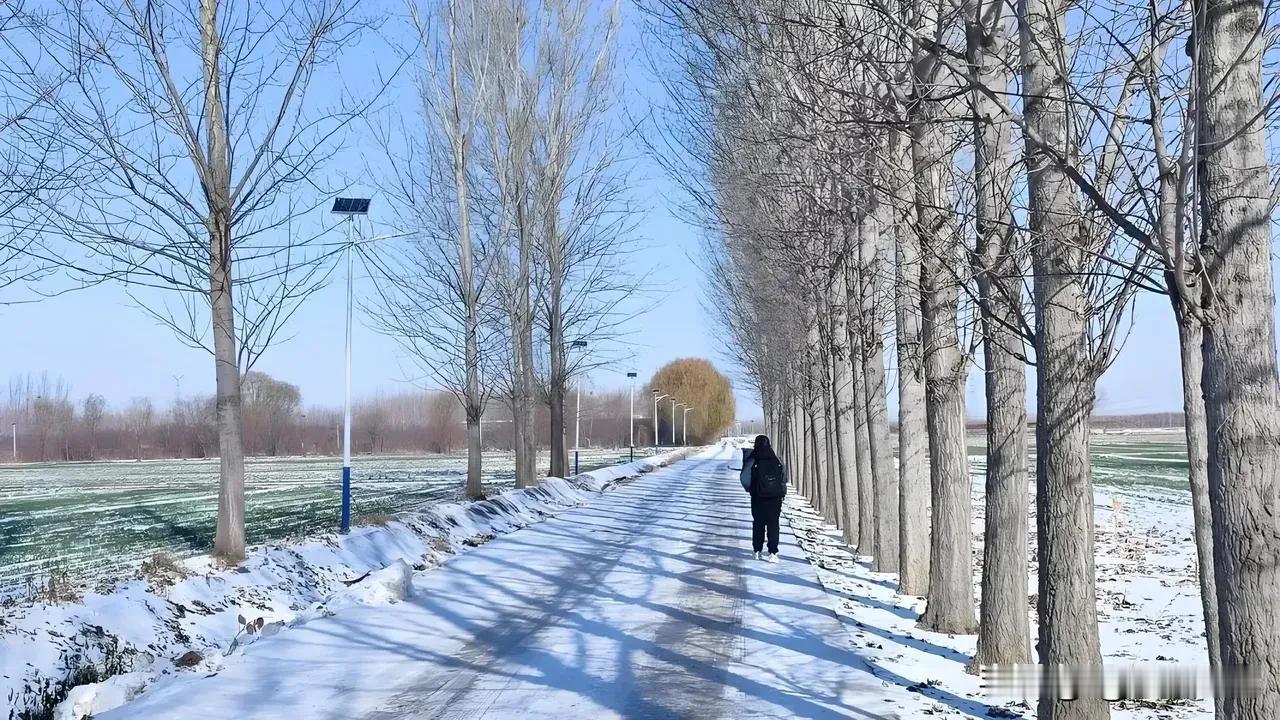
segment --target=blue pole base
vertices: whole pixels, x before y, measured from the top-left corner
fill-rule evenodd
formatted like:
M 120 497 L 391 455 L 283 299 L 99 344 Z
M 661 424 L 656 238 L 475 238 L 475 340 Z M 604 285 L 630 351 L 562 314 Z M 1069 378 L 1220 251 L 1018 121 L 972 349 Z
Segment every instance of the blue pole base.
M 575 476 L 579 474 L 579 451 L 575 449 L 574 456 L 574 474 Z
M 630 446 L 630 461 L 634 463 L 635 457 L 635 450 L 634 446 Z
M 340 532 L 344 534 L 348 533 L 350 529 L 351 513 L 351 471 L 349 466 L 344 466 L 342 474 L 342 494 L 340 528 Z

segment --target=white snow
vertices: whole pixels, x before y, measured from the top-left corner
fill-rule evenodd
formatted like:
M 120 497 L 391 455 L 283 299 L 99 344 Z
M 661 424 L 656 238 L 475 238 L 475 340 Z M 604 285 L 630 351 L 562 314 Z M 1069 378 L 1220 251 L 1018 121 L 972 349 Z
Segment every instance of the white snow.
M 115 676 L 99 683 L 94 683 L 78 686 L 72 689 L 65 700 L 56 707 L 54 714 L 55 720 L 81 720 L 88 717 L 92 717 L 116 708 L 131 700 L 139 694 L 150 679 L 147 673 L 138 672 Z
M 191 649 L 205 656 L 193 669 L 216 672 L 222 655 L 282 629 L 348 608 L 376 606 L 401 601 L 410 595 L 412 571 L 435 567 L 451 556 L 572 507 L 587 503 L 620 481 L 666 465 L 688 454 L 684 450 L 590 472 L 569 480 L 549 477 L 537 487 L 509 491 L 481 502 L 440 504 L 419 512 L 401 514 L 384 526 L 356 527 L 347 535 L 328 534 L 296 545 L 272 544 L 252 548 L 239 568 L 224 569 L 209 555 L 180 561 L 187 576 L 172 583 L 153 582 L 139 575 L 100 591 L 84 591 L 81 601 L 59 604 L 16 604 L 5 607 L 0 617 L 0 695 L 10 707 L 8 717 L 59 700 L 75 683 L 128 673 L 128 679 L 96 683 L 77 692 L 63 712 L 97 712 L 129 693 L 137 682 L 176 672 L 174 661 Z
M 475 718 L 792 717 L 883 719 L 916 717 L 894 711 L 913 701 L 901 684 L 873 675 L 864 659 L 850 649 L 825 592 L 789 534 L 784 533 L 781 564 L 763 563 L 750 558 L 750 517 L 746 498 L 726 461 L 737 450 L 725 443 L 717 450 L 647 476 L 589 504 L 504 537 L 450 561 L 439 570 L 414 574 L 412 597 L 394 604 L 350 607 L 279 633 L 229 658 L 214 677 L 185 673 L 161 679 L 141 697 L 100 719 L 147 718 Z

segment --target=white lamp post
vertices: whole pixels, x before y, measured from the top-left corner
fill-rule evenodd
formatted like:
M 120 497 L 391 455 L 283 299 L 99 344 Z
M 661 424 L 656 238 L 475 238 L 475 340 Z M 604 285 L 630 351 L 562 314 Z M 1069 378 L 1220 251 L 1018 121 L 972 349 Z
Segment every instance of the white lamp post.
M 688 406 L 683 411 L 683 431 L 682 444 L 687 446 L 687 425 L 688 413 L 695 408 L 692 406 Z
M 375 237 L 360 241 L 355 240 L 354 217 L 367 215 L 371 200 L 367 198 L 339 198 L 334 199 L 331 213 L 346 216 L 348 227 L 348 239 L 345 247 L 347 280 L 346 287 L 344 417 L 342 437 L 343 452 L 342 495 L 340 530 L 344 534 L 350 530 L 351 497 L 350 483 L 351 405 L 352 333 L 353 284 L 353 249 L 358 244 L 405 236 L 409 233 L 399 233 Z
M 574 461 L 574 475 L 579 474 L 580 429 L 581 411 L 581 382 L 577 384 L 576 397 L 575 426 Z M 575 340 L 570 343 L 570 348 L 587 348 L 587 342 L 583 340 Z
M 655 442 L 655 453 L 660 444 L 658 432 L 658 417 L 659 401 L 668 397 L 666 394 L 659 394 L 659 390 L 653 390 L 654 398 L 653 427 Z
M 676 424 L 676 408 L 684 404 L 677 403 L 674 398 L 671 398 L 672 402 L 672 417 L 671 440 L 672 446 L 675 446 L 676 442 L 675 434 Z

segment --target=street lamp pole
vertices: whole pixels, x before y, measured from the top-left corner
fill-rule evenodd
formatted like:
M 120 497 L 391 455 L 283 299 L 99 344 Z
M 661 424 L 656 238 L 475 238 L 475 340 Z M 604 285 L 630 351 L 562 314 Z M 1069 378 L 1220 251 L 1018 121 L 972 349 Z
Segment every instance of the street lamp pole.
M 574 476 L 579 475 L 580 441 L 581 398 L 581 383 L 579 382 L 576 393 L 575 429 L 574 470 Z M 588 343 L 584 340 L 576 340 L 571 342 L 571 347 L 576 348 L 586 348 Z
M 675 431 L 676 423 L 676 410 L 677 406 L 681 406 L 684 404 L 677 404 L 673 396 L 672 401 L 672 416 L 671 439 L 672 446 L 676 445 Z
M 695 408 L 692 406 L 688 406 L 683 411 L 683 431 L 682 444 L 687 446 L 687 429 L 688 413 Z
M 654 442 L 655 453 L 660 445 L 660 441 L 658 431 L 658 419 L 659 401 L 668 397 L 666 394 L 659 394 L 659 390 L 653 390 L 654 398 L 653 427 L 655 443 Z
M 353 272 L 354 214 L 349 214 L 348 219 L 348 243 L 346 249 L 346 260 L 347 284 L 346 288 L 345 371 L 343 445 L 342 491 L 340 523 L 340 533 L 346 533 L 350 531 L 351 507 L 351 455 L 350 451 L 351 437 L 351 385 L 352 339 Z
M 13 458 L 16 463 L 17 457 L 17 423 L 14 421 L 11 425 L 12 436 L 13 452 Z
M 634 411 L 635 393 L 635 379 L 637 376 L 637 372 L 628 372 L 627 376 L 630 380 L 630 405 L 628 422 L 629 428 L 629 439 L 630 461 L 634 462 L 635 439 L 634 428 L 634 423 L 635 415 Z
M 345 216 L 348 226 L 347 240 L 345 248 L 347 281 L 346 292 L 344 394 L 344 416 L 341 440 L 343 456 L 341 511 L 340 518 L 340 532 L 345 534 L 350 531 L 351 511 L 351 434 L 352 416 L 351 393 L 353 320 L 353 252 L 357 244 L 402 237 L 409 233 L 397 233 L 369 238 L 360 242 L 355 239 L 354 217 L 367 215 L 371 200 L 367 198 L 339 198 L 334 199 L 331 213 Z
M 345 216 L 348 225 L 347 242 L 345 247 L 347 280 L 346 295 L 345 340 L 345 372 L 343 446 L 342 490 L 340 522 L 340 533 L 349 533 L 351 516 L 350 459 L 351 408 L 352 313 L 353 301 L 353 251 L 355 243 L 355 232 L 354 221 L 356 216 L 367 215 L 371 200 L 367 198 L 347 198 L 339 197 L 334 199 L 331 213 Z

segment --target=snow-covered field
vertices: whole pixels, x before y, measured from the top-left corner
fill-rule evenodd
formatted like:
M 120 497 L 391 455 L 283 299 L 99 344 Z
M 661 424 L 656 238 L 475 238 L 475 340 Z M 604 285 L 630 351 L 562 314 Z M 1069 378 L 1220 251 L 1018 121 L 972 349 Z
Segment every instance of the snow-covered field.
M 0 465 L 0 597 L 20 589 L 29 579 L 38 581 L 53 571 L 68 573 L 73 579 L 115 579 L 157 549 L 185 557 L 207 551 L 215 531 L 218 466 L 216 460 L 196 460 Z M 246 464 L 248 541 L 255 544 L 309 536 L 336 526 L 339 503 L 340 459 L 328 457 L 294 457 L 286 458 L 250 458 Z M 461 499 L 465 454 L 356 457 L 353 463 L 353 501 L 356 520 Z M 514 472 L 511 454 L 491 451 L 484 458 L 486 488 L 492 492 L 511 488 Z M 627 460 L 627 449 L 584 449 L 581 461 L 583 471 Z M 637 449 L 637 457 L 650 454 L 651 449 Z
M 169 566 L 144 568 L 130 579 L 53 604 L 13 604 L 0 615 L 0 696 L 6 703 L 10 720 L 60 704 L 55 718 L 77 718 L 104 711 L 128 699 L 158 676 L 184 666 L 215 673 L 225 656 L 264 636 L 351 605 L 384 603 L 403 593 L 410 574 L 440 564 L 444 558 L 568 508 L 585 503 L 617 482 L 670 462 L 684 454 L 679 452 L 600 469 L 570 480 L 549 478 L 537 488 L 506 491 L 485 501 L 473 503 L 437 502 L 424 509 L 402 513 L 386 525 L 359 527 L 346 536 L 331 534 L 298 544 L 273 543 L 252 548 L 246 561 L 234 569 L 219 568 L 209 556 L 191 557 Z
M 1185 486 L 1185 458 L 1175 443 L 1153 443 L 1139 439 L 1117 441 L 1095 438 L 1095 505 L 1098 611 L 1104 663 L 1119 664 L 1175 661 L 1199 666 L 1207 663 L 1188 492 L 1178 489 L 1178 472 Z M 1034 708 L 985 697 L 979 689 L 979 678 L 964 671 L 975 649 L 976 636 L 952 636 L 919 629 L 915 622 L 926 601 L 896 593 L 896 576 L 873 572 L 845 546 L 834 528 L 825 525 L 801 497 L 788 499 L 786 514 L 799 542 L 816 568 L 851 636 L 852 646 L 869 655 L 885 674 L 896 675 L 919 695 L 921 705 L 910 716 L 1035 717 Z M 1154 703 L 1131 701 L 1112 704 L 1112 717 L 1118 720 L 1195 719 L 1214 717 L 1211 702 Z M 982 477 L 984 457 L 970 457 L 974 478 L 975 598 L 979 597 L 982 556 Z M 1028 578 L 1028 598 L 1035 594 L 1034 507 L 1029 509 L 1031 554 Z M 1035 612 L 1029 612 L 1034 644 Z

